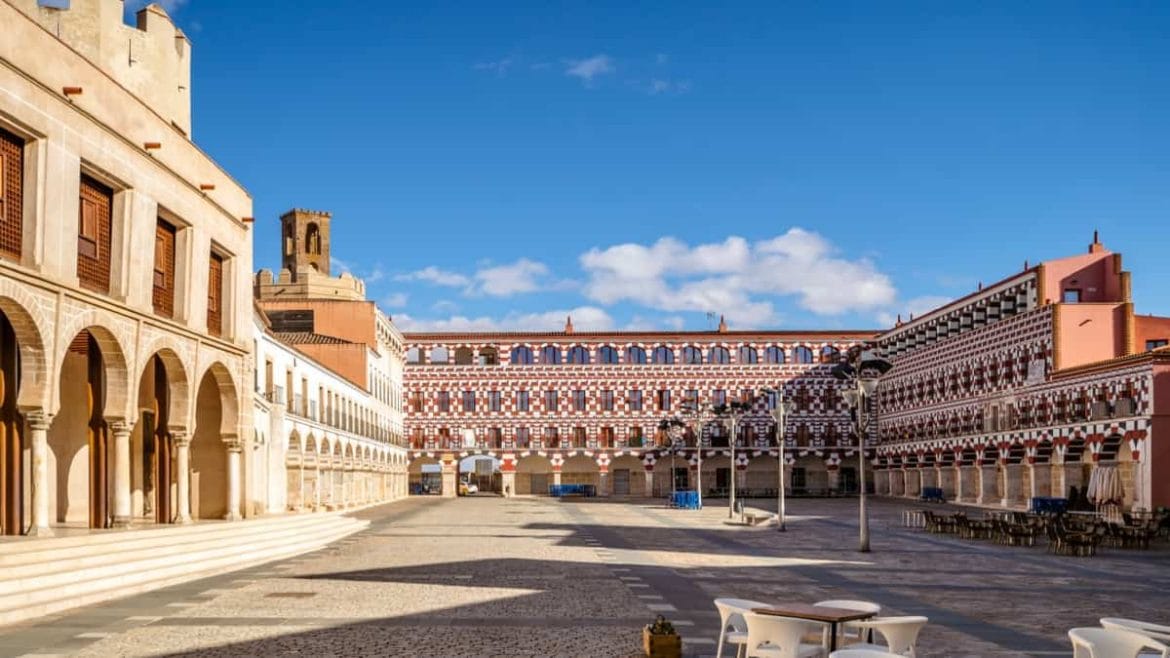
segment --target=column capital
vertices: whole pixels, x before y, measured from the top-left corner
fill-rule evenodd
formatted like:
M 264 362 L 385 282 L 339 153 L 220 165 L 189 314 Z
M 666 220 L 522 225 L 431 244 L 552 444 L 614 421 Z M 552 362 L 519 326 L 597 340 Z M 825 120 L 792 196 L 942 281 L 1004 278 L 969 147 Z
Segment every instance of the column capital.
M 34 431 L 47 431 L 52 423 L 53 415 L 46 412 L 42 409 L 33 409 L 35 410 L 25 411 L 24 415 L 30 429 Z
M 173 446 L 177 448 L 186 448 L 190 446 L 191 440 L 190 434 L 184 429 L 180 429 L 176 430 L 172 430 L 169 432 Z
M 243 448 L 243 443 L 237 434 L 221 434 L 221 440 L 224 444 L 228 452 L 242 452 Z
M 114 435 L 123 434 L 128 434 L 132 432 L 134 426 L 134 422 L 121 418 L 109 418 L 105 420 L 110 430 Z

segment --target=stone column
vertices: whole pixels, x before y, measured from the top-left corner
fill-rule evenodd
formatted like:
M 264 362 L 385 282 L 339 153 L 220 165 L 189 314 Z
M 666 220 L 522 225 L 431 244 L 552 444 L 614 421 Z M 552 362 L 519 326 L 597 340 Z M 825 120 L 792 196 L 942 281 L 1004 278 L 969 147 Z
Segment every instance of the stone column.
M 982 465 L 978 466 L 979 484 L 977 491 L 976 502 L 981 505 L 998 504 L 1000 500 L 996 492 L 996 486 L 997 468 L 993 463 L 992 465 Z
M 48 475 L 48 453 L 47 432 L 52 422 L 52 415 L 37 410 L 26 414 L 31 446 L 31 498 L 32 516 L 28 536 L 48 537 L 54 534 L 50 524 L 49 488 Z
M 441 470 L 441 493 L 442 497 L 454 497 L 458 496 L 456 465 L 452 458 L 450 461 L 442 461 Z
M 242 444 L 233 437 L 229 439 L 225 439 L 227 454 L 228 469 L 227 488 L 227 509 L 224 518 L 230 521 L 237 521 L 243 518 L 240 511 L 241 473 Z
M 124 528 L 131 524 L 132 511 L 130 439 L 132 425 L 120 419 L 112 419 L 107 422 L 113 436 L 114 444 L 113 507 L 113 527 Z
M 175 524 L 186 524 L 192 522 L 190 511 L 190 436 L 184 429 L 171 429 L 170 433 L 172 445 L 174 449 L 176 465 L 175 472 L 176 483 Z M 169 483 L 160 482 L 155 485 L 169 487 Z
M 552 474 L 553 476 L 553 485 L 557 486 L 561 485 L 561 475 L 562 475 L 560 470 L 554 470 Z
M 513 497 L 515 494 L 515 471 L 502 471 L 502 481 L 503 493 L 505 497 Z
M 1024 496 L 1022 479 L 1024 466 L 1021 464 L 1005 464 L 1003 470 L 1004 484 L 1002 505 L 1005 507 L 1019 507 L 1022 503 L 1023 494 Z

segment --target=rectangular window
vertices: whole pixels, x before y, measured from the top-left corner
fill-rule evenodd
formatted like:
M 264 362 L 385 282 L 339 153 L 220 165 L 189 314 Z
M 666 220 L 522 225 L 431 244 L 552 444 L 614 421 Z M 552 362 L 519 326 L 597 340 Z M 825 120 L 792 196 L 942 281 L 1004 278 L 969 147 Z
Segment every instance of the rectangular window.
M 448 391 L 439 391 L 437 394 L 437 404 L 439 412 L 450 412 L 450 397 Z
M 629 443 L 630 447 L 638 447 L 642 446 L 643 440 L 643 430 L 641 426 L 634 426 L 630 428 Z
M 600 397 L 601 401 L 601 406 L 603 411 L 613 411 L 614 407 L 614 395 L 612 390 L 603 390 Z
M 553 448 L 558 447 L 558 432 L 557 428 L 553 426 L 548 426 L 545 431 L 545 442 L 544 447 L 549 447 Z
M 633 389 L 629 391 L 629 407 L 631 411 L 640 411 L 643 409 L 642 394 L 642 390 Z
M 208 294 L 207 322 L 208 332 L 214 336 L 221 336 L 223 329 L 222 298 L 223 290 L 223 258 L 216 254 L 212 253 L 209 259 Z
M 462 404 L 464 412 L 471 412 L 475 411 L 475 396 L 474 391 L 468 390 L 463 392 Z
M 712 400 L 714 405 L 725 405 L 727 402 L 726 391 L 722 389 L 717 389 L 712 392 Z
M 545 394 L 545 407 L 547 412 L 556 412 L 558 404 L 557 390 L 548 390 Z
M 669 411 L 671 408 L 671 403 L 670 390 L 666 389 L 657 391 L 657 404 L 659 411 Z
M 1063 303 L 1079 303 L 1081 300 L 1081 289 L 1065 289 L 1063 293 Z
M 410 404 L 412 412 L 419 413 L 423 412 L 423 401 L 421 391 L 414 391 L 411 395 L 411 399 Z
M 1152 340 L 1146 340 L 1146 350 L 1148 351 L 1156 349 L 1167 346 L 1170 342 L 1166 339 L 1156 339 Z
M 527 427 L 518 427 L 515 431 L 516 443 L 516 447 L 521 448 L 527 448 L 529 444 L 529 431 Z
M 23 214 L 23 162 L 24 142 L 16 136 L 0 129 L 0 255 L 19 260 L 22 254 Z
M 529 392 L 525 390 L 517 391 L 517 397 L 516 402 L 518 411 L 522 411 L 526 412 L 529 411 Z
M 152 297 L 154 313 L 169 318 L 173 317 L 175 283 L 174 279 L 175 265 L 175 243 L 176 231 L 174 227 L 161 219 L 157 219 L 156 229 L 153 274 L 153 284 Z
M 699 404 L 699 395 L 697 390 L 691 389 L 686 391 L 684 399 L 684 408 L 698 410 Z
M 501 411 L 501 395 L 499 391 L 494 390 L 489 392 L 489 405 L 490 411 L 497 412 Z
M 110 265 L 110 251 L 113 193 L 110 188 L 83 174 L 80 184 L 79 205 L 79 231 L 77 245 L 77 271 L 80 284 L 87 289 L 102 293 L 109 293 Z
M 584 390 L 575 390 L 573 393 L 573 399 L 574 409 L 577 411 L 586 411 L 586 395 Z
M 581 448 L 587 447 L 587 438 L 586 429 L 583 427 L 575 427 L 573 430 L 573 442 L 572 447 Z

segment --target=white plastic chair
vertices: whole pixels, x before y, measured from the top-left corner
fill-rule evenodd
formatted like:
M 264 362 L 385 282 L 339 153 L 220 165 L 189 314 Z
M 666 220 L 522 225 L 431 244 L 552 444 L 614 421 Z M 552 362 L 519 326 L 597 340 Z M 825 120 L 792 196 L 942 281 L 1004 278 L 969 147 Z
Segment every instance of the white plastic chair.
M 805 634 L 816 629 L 816 623 L 798 619 L 747 612 L 743 614 L 747 625 L 746 658 L 823 658 L 826 650 L 819 644 L 806 644 L 801 641 Z
M 891 653 L 886 651 L 866 649 L 854 649 L 850 648 L 835 651 L 830 654 L 829 658 L 904 658 L 898 654 Z
M 885 640 L 886 646 L 875 644 L 863 643 L 850 645 L 850 649 L 864 649 L 886 651 L 903 656 L 915 657 L 917 638 L 921 630 L 929 621 L 927 617 L 919 616 L 899 616 L 893 617 L 875 618 L 861 621 L 851 622 L 851 626 L 863 631 L 871 629 L 877 632 Z
M 1119 618 L 1107 618 L 1100 618 L 1101 626 L 1107 629 L 1115 629 L 1131 631 L 1165 643 L 1170 643 L 1170 626 L 1156 624 L 1129 619 Z
M 818 601 L 813 605 L 835 608 L 880 614 L 881 606 L 877 603 L 859 600 L 840 599 Z M 864 641 L 864 634 L 860 631 L 853 633 L 848 632 L 856 629 L 851 625 L 855 622 L 847 622 L 839 626 L 839 638 L 859 642 Z M 829 646 L 829 629 L 827 625 L 824 630 L 823 642 L 825 646 Z
M 769 607 L 768 604 L 749 600 L 729 598 L 720 598 L 713 601 L 721 617 L 721 628 L 717 646 L 717 658 L 722 658 L 722 651 L 725 643 L 736 644 L 736 657 L 739 658 L 742 648 L 747 643 L 747 626 L 742 614 L 754 608 L 760 608 Z
M 1161 653 L 1162 658 L 1170 658 L 1170 647 L 1166 644 L 1129 630 L 1098 628 L 1076 628 L 1068 630 L 1068 635 L 1072 644 L 1075 658 L 1134 658 L 1142 653 L 1144 649 L 1153 649 Z

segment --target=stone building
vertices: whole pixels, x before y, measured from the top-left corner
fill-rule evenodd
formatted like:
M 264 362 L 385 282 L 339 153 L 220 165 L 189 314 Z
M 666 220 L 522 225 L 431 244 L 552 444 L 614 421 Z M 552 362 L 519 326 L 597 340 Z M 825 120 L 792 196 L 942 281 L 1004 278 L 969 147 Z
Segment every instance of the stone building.
M 276 276 L 264 269 L 256 274 L 254 292 L 258 313 L 256 353 L 257 426 L 263 426 L 269 439 L 267 489 L 269 511 L 327 509 L 401 496 L 406 493 L 402 382 L 404 345 L 400 332 L 374 302 L 365 299 L 363 282 L 348 273 L 332 276 L 330 258 L 331 217 L 328 213 L 298 209 L 281 216 L 282 271 Z
M 474 455 L 488 455 L 501 460 L 502 485 L 509 493 L 544 493 L 551 484 L 593 484 L 602 495 L 662 495 L 675 486 L 696 486 L 701 475 L 704 490 L 727 490 L 732 472 L 729 420 L 688 416 L 686 409 L 751 398 L 756 402 L 737 427 L 740 444 L 734 467 L 739 487 L 761 493 L 777 488 L 779 450 L 771 414 L 776 395 L 758 395 L 764 388 L 778 388 L 797 405 L 786 423 L 790 483 L 797 491 L 822 492 L 856 485 L 856 470 L 840 462 L 857 450 L 850 442 L 847 410 L 829 371 L 840 353 L 877 332 L 773 332 L 729 331 L 722 321 L 718 332 L 575 332 L 570 319 L 562 333 L 408 333 L 405 382 L 412 479 L 420 480 L 423 464 L 438 464 L 444 473 L 443 494 L 453 495 L 459 460 Z M 689 425 L 678 452 L 667 450 L 673 439 L 658 429 L 660 420 L 680 414 Z
M 1095 467 L 1112 466 L 1122 474 L 1124 507 L 1146 509 L 1170 504 L 1170 445 L 1167 441 L 1170 401 L 1170 318 L 1135 315 L 1128 272 L 1122 269 L 1122 255 L 1108 251 L 1095 236 L 1088 253 L 1040 263 L 884 332 L 877 343 L 895 366 L 883 384 L 876 482 L 878 493 L 916 497 L 924 487 L 939 487 L 950 500 L 1022 509 L 1032 497 L 1064 497 L 1073 486 L 1083 491 Z
M 191 141 L 190 45 L 163 10 L 154 5 L 138 13 L 136 27 L 123 25 L 121 0 L 77 0 L 68 11 L 43 7 L 35 0 L 0 1 L 0 287 L 0 533 L 44 535 L 60 524 L 101 528 L 137 522 L 180 523 L 196 518 L 236 518 L 252 512 L 243 482 L 252 441 L 251 405 L 246 401 L 252 336 L 250 196 Z

